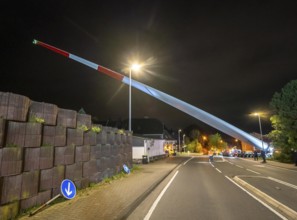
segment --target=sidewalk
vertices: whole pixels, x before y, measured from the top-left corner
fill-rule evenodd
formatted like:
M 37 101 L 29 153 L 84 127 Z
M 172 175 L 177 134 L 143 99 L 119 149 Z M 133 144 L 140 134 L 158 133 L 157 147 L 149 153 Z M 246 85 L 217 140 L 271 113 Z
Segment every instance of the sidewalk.
M 184 157 L 170 157 L 147 164 L 140 164 L 141 170 L 133 172 L 126 178 L 116 180 L 110 184 L 106 184 L 89 188 L 82 193 L 79 193 L 74 199 L 52 205 L 39 212 L 32 217 L 24 216 L 18 219 L 25 220 L 33 220 L 37 219 L 48 220 L 54 219 L 55 220 L 75 220 L 79 219 L 82 220 L 86 219 L 90 220 L 95 219 L 123 219 L 128 216 L 153 189 L 176 167 L 187 158 Z

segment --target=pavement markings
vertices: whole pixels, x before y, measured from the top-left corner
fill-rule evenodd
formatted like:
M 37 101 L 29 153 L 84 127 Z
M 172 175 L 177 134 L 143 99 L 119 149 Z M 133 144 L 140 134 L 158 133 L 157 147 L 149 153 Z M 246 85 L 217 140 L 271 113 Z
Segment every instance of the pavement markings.
M 258 175 L 262 174 L 255 171 L 248 169 L 246 169 L 247 171 L 252 172 L 256 174 L 260 174 Z
M 176 173 L 174 175 L 162 191 L 157 198 L 151 207 L 149 211 L 145 217 L 144 220 L 149 220 L 153 212 L 157 206 L 157 205 L 161 199 L 163 195 L 164 195 L 166 191 L 169 187 L 178 173 L 180 171 L 176 171 Z
M 217 167 L 216 170 L 220 173 L 222 173 Z
M 240 168 L 245 168 L 239 165 L 235 165 Z
M 191 157 L 191 158 L 187 160 L 187 161 L 182 164 L 185 165 L 189 162 L 189 161 L 193 159 L 195 157 Z
M 271 180 L 279 183 L 287 186 L 292 188 L 297 189 L 297 186 L 283 181 L 278 179 L 276 179 L 272 177 L 269 177 L 267 178 Z
M 289 220 L 284 216 L 282 215 L 266 203 L 261 200 L 252 194 L 237 183 L 229 177 L 227 176 L 225 176 L 227 179 L 238 187 L 245 192 L 250 196 L 260 203 L 271 211 L 279 217 L 284 220 Z

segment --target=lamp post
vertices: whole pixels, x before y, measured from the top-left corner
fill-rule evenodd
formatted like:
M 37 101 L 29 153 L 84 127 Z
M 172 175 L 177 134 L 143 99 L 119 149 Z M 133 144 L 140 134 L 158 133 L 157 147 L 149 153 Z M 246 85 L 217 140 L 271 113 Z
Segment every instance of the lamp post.
M 138 64 L 133 64 L 129 69 L 129 129 L 130 133 L 132 131 L 131 120 L 131 107 L 132 109 L 131 104 L 131 89 L 132 79 L 131 74 L 132 76 L 132 70 L 135 70 L 136 71 L 140 69 L 142 67 Z
M 254 115 L 258 117 L 259 123 L 260 132 L 262 145 L 262 150 L 264 150 L 263 139 L 262 131 L 261 120 L 260 113 L 254 113 Z
M 184 152 L 186 152 L 185 138 L 185 134 L 183 134 L 183 140 Z
M 178 132 L 178 152 L 180 152 L 180 135 L 181 129 L 179 129 Z

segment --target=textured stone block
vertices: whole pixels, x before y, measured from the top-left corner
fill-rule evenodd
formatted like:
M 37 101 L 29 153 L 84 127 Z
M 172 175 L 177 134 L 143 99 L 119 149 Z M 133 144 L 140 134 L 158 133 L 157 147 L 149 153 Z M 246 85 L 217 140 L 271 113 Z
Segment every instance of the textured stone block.
M 17 201 L 15 202 L 1 206 L 0 207 L 0 214 L 1 220 L 5 220 L 16 219 L 17 214 L 18 216 L 19 208 L 19 201 Z
M 20 200 L 21 194 L 22 176 L 23 175 L 18 175 L 14 176 L 0 177 L 0 185 L 1 195 L 0 200 L 1 198 L 1 205 L 19 200 Z
M 8 126 L 6 138 L 6 142 L 5 146 L 8 147 L 24 147 L 25 143 L 26 129 L 26 123 L 9 121 L 8 124 Z
M 24 167 L 23 171 L 28 171 L 37 170 L 39 169 L 40 157 L 40 148 L 27 148 L 25 149 L 24 150 Z
M 107 157 L 109 157 L 111 154 L 111 145 L 109 144 L 100 145 L 103 146 L 101 148 L 102 156 Z
M 39 170 L 35 171 L 27 172 L 22 173 L 22 182 L 21 195 L 21 199 L 25 199 L 30 198 L 37 195 L 38 193 L 39 174 Z
M 42 102 L 38 102 L 32 101 L 30 106 L 29 109 L 29 116 L 30 120 L 36 120 L 36 118 L 40 118 L 44 120 L 44 124 L 47 125 L 56 125 L 58 111 L 58 107 L 56 105 Z
M 91 115 L 85 114 L 79 114 L 78 112 L 77 117 L 77 128 L 82 128 L 84 127 L 88 129 L 91 129 Z
M 74 145 L 68 145 L 70 146 L 60 147 L 55 147 L 55 166 L 58 165 L 65 165 L 72 164 L 74 163 L 75 147 Z
M 76 146 L 75 161 L 76 162 L 85 162 L 90 160 L 90 147 L 89 145 L 86 145 L 82 146 Z
M 52 168 L 53 170 L 53 180 L 52 184 L 53 188 L 59 188 L 65 176 L 65 166 L 63 165 L 59 165 L 61 166 L 56 166 Z
M 45 146 L 40 148 L 39 165 L 39 169 L 48 169 L 53 167 L 54 159 L 54 147 L 52 146 Z
M 24 147 L 39 147 L 41 146 L 42 130 L 42 124 L 38 123 L 26 123 L 26 131 Z
M 2 148 L 2 157 L 1 168 L 1 172 L 0 172 L 2 176 L 7 176 L 20 174 L 22 171 L 23 159 L 22 161 L 23 153 L 23 148 L 16 147 L 12 147 L 10 148 Z
M 107 134 L 106 127 L 102 127 L 101 131 L 97 134 L 96 141 L 97 144 L 106 144 L 107 142 Z
M 43 132 L 42 145 L 45 146 L 65 146 L 66 144 L 66 128 L 61 126 L 44 126 Z
M 9 93 L 0 92 L 0 118 L 2 118 L 6 119 L 7 117 L 8 106 L 9 98 Z
M 66 144 L 66 128 L 61 126 L 56 126 L 55 133 L 55 141 L 54 146 L 65 146 Z
M 107 133 L 107 143 L 113 145 L 115 142 L 115 135 L 114 131 L 110 131 L 108 132 Z
M 68 179 L 72 180 L 73 181 L 80 180 L 82 178 L 83 168 L 82 162 L 77 162 L 77 163 L 70 165 L 66 165 L 65 168 L 65 178 Z
M 44 191 L 49 190 L 51 189 L 53 184 L 52 185 L 53 175 L 53 168 L 49 169 L 43 170 L 40 171 L 40 180 L 39 191 Z
M 97 133 L 90 130 L 91 131 L 84 132 L 83 143 L 83 145 L 96 145 L 96 139 Z
M 88 177 L 92 176 L 96 173 L 100 171 L 98 170 L 97 169 L 97 164 L 96 160 L 89 160 L 91 161 L 83 162 L 83 177 Z
M 8 120 L 19 121 L 23 121 L 23 122 L 27 120 L 27 116 L 30 103 L 30 99 L 27 97 L 21 95 L 10 93 L 6 93 L 0 92 L 0 117 Z
M 0 117 L 0 147 L 1 149 L 4 145 L 4 136 L 5 136 L 4 134 L 5 130 L 5 126 L 6 120 L 5 120 Z
M 90 146 L 90 159 L 100 159 L 102 155 L 101 150 L 101 146 L 102 145 L 98 144 L 94 146 Z
M 68 128 L 67 131 L 67 145 L 72 145 L 70 144 L 79 145 L 83 145 L 83 138 L 84 134 L 83 130 L 79 129 L 74 129 Z
M 48 191 L 41 192 L 40 191 L 36 197 L 36 205 L 40 205 L 44 204 L 51 199 L 51 190 L 46 190 Z
M 77 112 L 72 110 L 64 109 L 59 108 L 58 111 L 57 121 L 57 125 L 58 125 L 69 128 L 76 128 L 77 116 Z

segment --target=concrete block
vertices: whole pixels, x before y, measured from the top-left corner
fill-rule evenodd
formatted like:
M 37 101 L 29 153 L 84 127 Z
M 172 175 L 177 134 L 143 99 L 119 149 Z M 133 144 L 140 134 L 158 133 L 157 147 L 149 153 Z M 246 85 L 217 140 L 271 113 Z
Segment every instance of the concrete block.
M 83 143 L 83 145 L 96 145 L 96 139 L 97 133 L 90 130 L 91 131 L 84 132 Z
M 38 123 L 26 123 L 26 129 L 25 142 L 24 147 L 39 147 L 41 146 L 42 130 L 42 124 Z
M 102 127 L 101 131 L 97 134 L 96 141 L 97 144 L 107 144 L 107 134 L 106 127 Z
M 25 148 L 24 151 L 24 166 L 23 171 L 27 171 L 38 170 L 40 166 L 39 167 L 40 159 L 40 149 L 39 147 L 37 148 Z
M 52 146 L 42 146 L 44 147 L 40 147 L 39 165 L 39 169 L 48 169 L 53 167 L 54 161 L 54 147 Z
M 64 109 L 59 108 L 58 111 L 57 121 L 57 125 L 58 125 L 69 128 L 76 128 L 77 116 L 77 112 L 72 110 Z
M 0 180 L 0 186 L 1 198 L 0 196 L 1 201 L 1 205 L 12 202 L 20 200 L 21 196 L 21 195 L 22 175 L 15 175 L 17 176 L 13 176 L 1 177 Z
M 63 165 L 58 165 L 60 166 L 56 166 L 52 168 L 53 170 L 53 180 L 52 184 L 53 188 L 59 188 L 65 176 L 65 166 Z
M 2 157 L 1 168 L 1 172 L 0 172 L 2 176 L 18 175 L 19 174 L 22 172 L 23 162 L 22 157 L 23 159 L 23 148 L 16 147 L 12 147 L 10 148 L 2 148 Z
M 65 146 L 66 144 L 66 128 L 61 126 L 56 126 L 55 133 L 55 141 L 54 146 Z
M 24 147 L 25 143 L 26 129 L 26 123 L 9 121 L 8 123 L 8 127 L 7 131 L 5 147 Z
M 53 184 L 53 168 L 49 169 L 41 170 L 40 173 L 40 178 L 39 191 L 42 191 L 51 190 L 53 185 L 52 182 Z
M 65 178 L 68 179 L 72 180 L 73 181 L 79 180 L 81 179 L 83 174 L 82 175 L 83 171 L 83 164 L 82 162 L 79 162 L 75 163 L 71 165 L 66 165 L 65 168 Z
M 37 195 L 38 193 L 39 174 L 39 170 L 35 171 L 27 172 L 22 173 L 22 182 L 21 195 L 21 199 L 25 199 L 30 198 Z
M 66 144 L 66 128 L 61 126 L 44 126 L 43 132 L 43 136 L 42 145 L 45 146 L 65 146 Z
M 42 102 L 39 102 L 31 101 L 31 104 L 29 108 L 29 116 L 30 120 L 36 120 L 36 118 L 40 118 L 44 120 L 44 124 L 47 125 L 56 125 L 58 111 L 58 107 L 56 105 Z
M 86 114 L 82 114 L 78 113 L 77 116 L 77 128 L 84 128 L 91 129 L 92 122 L 91 121 L 91 115 Z
M 16 219 L 17 214 L 18 216 L 19 210 L 19 201 L 17 201 L 15 202 L 0 206 L 0 214 L 1 220 L 7 220 Z
M 1 118 L 1 115 L 0 117 L 0 147 L 1 149 L 4 145 L 5 128 L 6 120 Z
M 101 144 L 98 144 L 94 146 L 91 145 L 90 148 L 90 159 L 100 159 L 102 155 L 101 150 Z
M 21 95 L 10 93 L 9 94 L 9 98 L 8 103 L 7 114 L 4 118 L 8 120 L 19 121 L 25 122 L 27 120 L 27 116 L 30 103 L 30 99 L 27 97 Z
M 89 145 L 86 145 L 82 146 L 76 146 L 75 161 L 76 162 L 85 162 L 90 160 L 90 147 Z
M 111 154 L 111 145 L 109 144 L 104 144 L 100 146 L 102 147 L 101 148 L 102 156 L 107 157 L 109 157 Z
M 70 144 L 79 145 L 83 145 L 83 141 L 84 131 L 80 129 L 75 129 L 67 128 L 67 145 L 72 145 Z

